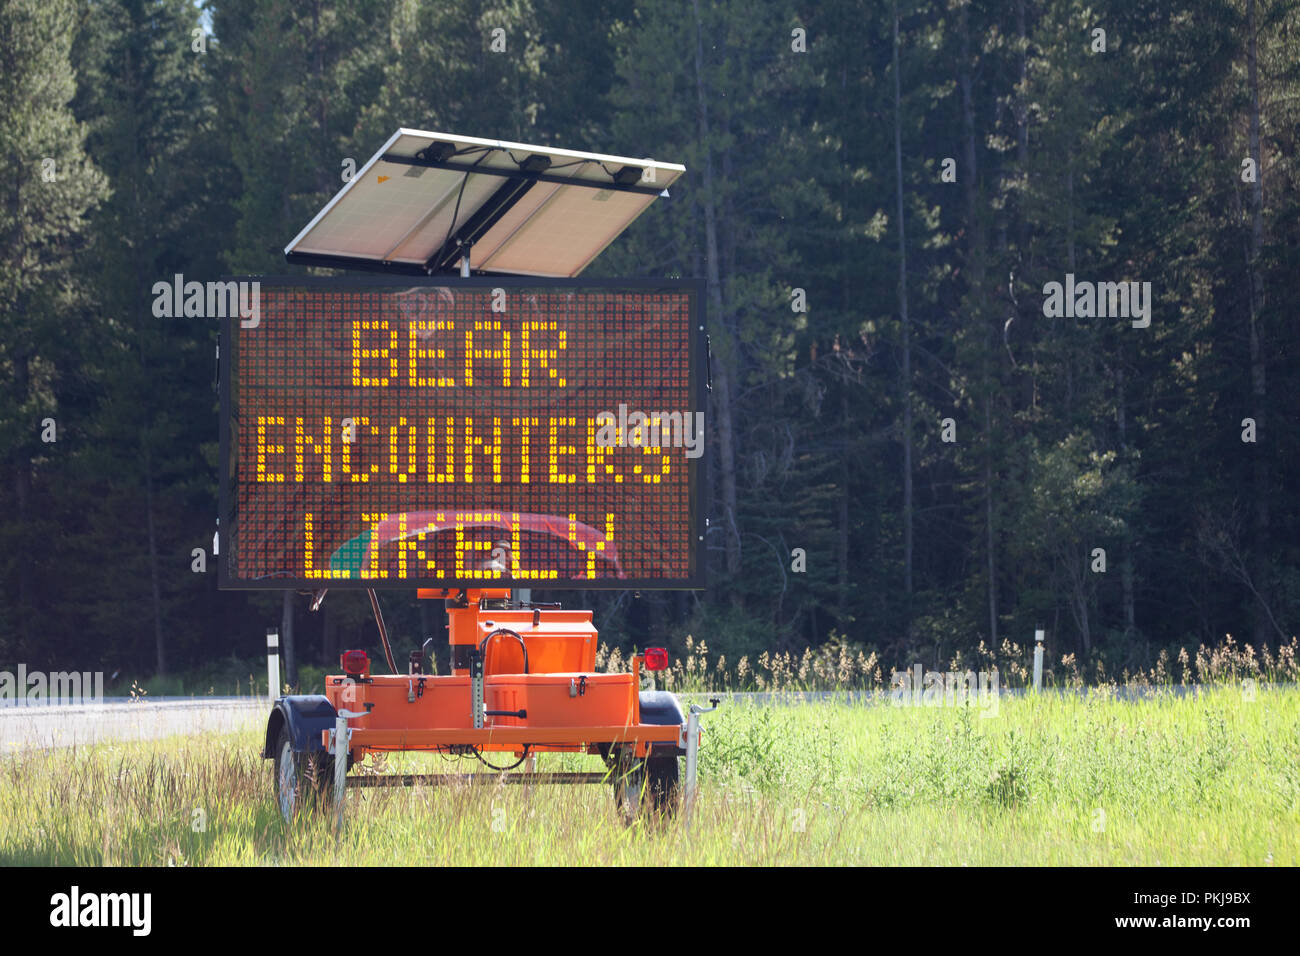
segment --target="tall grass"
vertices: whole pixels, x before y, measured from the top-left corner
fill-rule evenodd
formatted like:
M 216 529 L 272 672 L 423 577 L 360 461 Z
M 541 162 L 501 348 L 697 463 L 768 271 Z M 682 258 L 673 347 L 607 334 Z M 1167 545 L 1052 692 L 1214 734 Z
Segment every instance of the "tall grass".
M 1183 696 L 1160 692 L 1137 703 L 1103 693 L 1004 699 L 993 717 L 977 708 L 854 706 L 830 701 L 778 707 L 729 704 L 705 719 L 698 801 L 694 815 L 665 827 L 621 826 L 608 786 L 451 786 L 351 791 L 344 832 L 336 835 L 329 818 L 309 814 L 285 825 L 273 802 L 270 762 L 261 760 L 258 734 L 211 736 L 12 755 L 0 759 L 0 863 L 161 865 L 470 864 L 1062 864 L 1295 865 L 1300 862 L 1300 691 L 1220 688 Z M 474 769 L 435 755 L 390 755 L 383 770 L 432 772 Z M 568 755 L 540 755 L 539 770 L 596 769 L 600 761 Z
M 712 658 L 706 641 L 686 636 L 684 658 L 678 655 L 667 669 L 656 674 L 657 681 L 663 688 L 684 693 L 715 690 L 768 692 L 889 689 L 892 671 L 906 669 L 917 662 L 883 662 L 876 653 L 837 637 L 818 648 L 805 648 L 802 654 L 764 651 L 752 660 L 746 655 L 732 662 L 723 655 Z M 1129 669 L 1110 674 L 1101 658 L 1085 669 L 1072 653 L 1044 661 L 1043 685 L 1047 687 L 1123 686 L 1153 689 L 1229 683 L 1251 680 L 1261 683 L 1295 683 L 1300 680 L 1300 639 L 1294 637 L 1274 652 L 1269 648 L 1237 643 L 1230 633 L 1219 647 L 1179 648 L 1175 654 L 1162 649 L 1152 667 Z M 1033 647 L 1004 639 L 996 650 L 981 643 L 970 657 L 958 652 L 946 665 L 951 672 L 997 671 L 1002 688 L 1023 688 L 1031 684 Z M 601 647 L 597 653 L 597 668 L 609 672 L 626 672 L 631 663 L 620 649 Z
M 663 688 L 683 692 L 716 690 L 747 691 L 888 690 L 892 671 L 907 669 L 918 661 L 883 661 L 877 653 L 837 635 L 818 648 L 806 648 L 801 654 L 768 651 L 736 658 L 711 654 L 707 641 L 686 636 L 684 657 L 678 654 L 668 669 L 656 675 Z M 1154 666 L 1109 672 L 1102 657 L 1083 667 L 1072 653 L 1044 660 L 1044 685 L 1050 687 L 1121 685 L 1155 688 L 1244 681 L 1297 683 L 1300 679 L 1300 638 L 1273 649 L 1238 643 L 1229 633 L 1218 647 L 1203 645 L 1160 650 Z M 260 657 L 244 660 L 225 658 L 186 674 L 120 679 L 107 689 L 108 695 L 153 697 L 170 696 L 266 696 L 265 660 Z M 1004 639 L 996 649 L 981 643 L 972 655 L 955 654 L 945 665 L 949 671 L 998 671 L 1000 686 L 1010 689 L 1029 685 L 1034 647 Z M 325 674 L 337 672 L 337 667 L 301 664 L 297 691 L 284 685 L 284 692 L 323 693 Z M 631 666 L 628 653 L 602 645 L 597 652 L 597 670 L 625 673 Z

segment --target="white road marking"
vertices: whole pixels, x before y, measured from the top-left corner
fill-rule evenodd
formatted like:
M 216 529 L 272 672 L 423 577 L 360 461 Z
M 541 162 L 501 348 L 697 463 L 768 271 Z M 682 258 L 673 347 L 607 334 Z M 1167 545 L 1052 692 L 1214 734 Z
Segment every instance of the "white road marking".
M 139 740 L 205 732 L 231 733 L 255 728 L 265 723 L 272 705 L 266 698 L 210 698 L 135 702 L 130 701 L 59 706 L 0 706 L 0 754 L 33 749 L 47 749 L 112 741 Z

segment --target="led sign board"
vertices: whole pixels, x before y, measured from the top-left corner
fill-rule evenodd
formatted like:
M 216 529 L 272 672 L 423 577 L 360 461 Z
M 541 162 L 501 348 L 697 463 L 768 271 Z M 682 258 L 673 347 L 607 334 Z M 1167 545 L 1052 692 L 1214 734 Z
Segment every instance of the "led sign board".
M 220 354 L 222 387 L 220 585 L 228 588 L 419 587 L 702 587 L 703 580 L 704 347 L 702 289 L 696 280 L 595 280 L 524 278 L 421 279 L 416 278 L 254 279 L 256 306 L 247 316 L 224 321 Z

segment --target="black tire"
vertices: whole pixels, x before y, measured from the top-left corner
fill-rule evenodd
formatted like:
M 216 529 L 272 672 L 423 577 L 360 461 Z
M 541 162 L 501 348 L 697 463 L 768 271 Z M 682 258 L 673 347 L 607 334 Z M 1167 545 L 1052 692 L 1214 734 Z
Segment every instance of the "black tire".
M 663 817 L 668 818 L 674 816 L 679 806 L 681 798 L 680 781 L 680 762 L 676 755 L 670 756 L 651 756 L 646 762 L 648 786 L 654 812 Z
M 284 820 L 289 823 L 299 811 L 325 809 L 332 803 L 334 762 L 332 755 L 321 751 L 304 752 L 294 751 L 292 738 L 287 727 L 282 727 L 277 738 L 274 754 L 274 779 L 276 803 Z
M 666 821 L 676 814 L 681 800 L 679 759 L 675 756 L 653 755 L 645 759 L 621 757 L 613 768 L 615 802 L 625 825 L 631 825 L 640 817 L 652 823 Z

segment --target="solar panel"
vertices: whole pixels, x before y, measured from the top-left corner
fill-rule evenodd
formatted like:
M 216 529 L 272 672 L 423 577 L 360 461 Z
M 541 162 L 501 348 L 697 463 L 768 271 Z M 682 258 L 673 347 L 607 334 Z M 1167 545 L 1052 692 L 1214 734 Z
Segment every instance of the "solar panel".
M 458 273 L 467 254 L 474 274 L 507 274 L 544 277 L 575 277 L 685 171 L 684 166 L 652 160 L 590 153 L 401 128 L 386 142 L 284 249 L 288 262 L 405 275 L 434 275 Z

